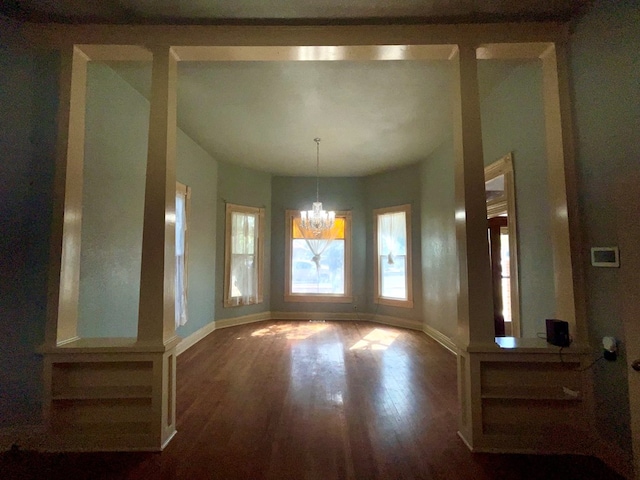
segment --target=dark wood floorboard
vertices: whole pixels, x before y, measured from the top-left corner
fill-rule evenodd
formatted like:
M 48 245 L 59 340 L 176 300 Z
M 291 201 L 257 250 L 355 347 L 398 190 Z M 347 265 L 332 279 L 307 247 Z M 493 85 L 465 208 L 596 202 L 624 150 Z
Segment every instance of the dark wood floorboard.
M 177 358 L 177 435 L 163 453 L 45 454 L 18 451 L 1 454 L 2 478 L 133 479 L 472 479 L 618 479 L 617 475 L 598 460 L 591 457 L 471 454 L 457 435 L 456 358 L 424 334 L 365 322 L 265 322 L 218 330 Z

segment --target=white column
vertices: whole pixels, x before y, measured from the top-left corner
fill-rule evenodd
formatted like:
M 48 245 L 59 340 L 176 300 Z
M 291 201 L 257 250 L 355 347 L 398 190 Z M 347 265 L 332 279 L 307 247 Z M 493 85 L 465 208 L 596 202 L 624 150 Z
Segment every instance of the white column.
M 175 203 L 176 181 L 175 167 L 176 145 L 176 103 L 177 59 L 170 46 L 152 48 L 153 54 L 152 82 L 145 195 L 138 330 L 138 342 L 166 343 L 175 337 Z
M 587 341 L 586 308 L 582 256 L 582 246 L 578 216 L 577 191 L 571 113 L 569 98 L 568 71 L 565 45 L 558 43 L 550 46 L 541 56 L 543 79 L 543 98 L 545 122 L 548 172 L 551 234 L 553 258 L 555 287 L 556 317 L 570 323 L 570 332 L 576 341 L 583 342 Z
M 494 343 L 494 330 L 491 279 L 487 233 L 487 219 L 481 122 L 476 53 L 475 47 L 470 45 L 460 45 L 454 68 L 454 131 L 455 173 L 455 206 L 457 249 L 459 269 L 458 308 L 458 330 L 457 339 L 458 345 L 464 348 L 472 344 L 485 345 Z

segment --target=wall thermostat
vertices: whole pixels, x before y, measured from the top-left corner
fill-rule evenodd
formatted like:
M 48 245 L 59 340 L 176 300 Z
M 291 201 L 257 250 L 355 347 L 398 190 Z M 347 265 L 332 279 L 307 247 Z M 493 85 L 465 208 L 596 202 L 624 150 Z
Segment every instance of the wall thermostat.
M 595 267 L 613 267 L 615 268 L 620 266 L 619 257 L 619 251 L 618 247 L 591 247 L 591 265 Z

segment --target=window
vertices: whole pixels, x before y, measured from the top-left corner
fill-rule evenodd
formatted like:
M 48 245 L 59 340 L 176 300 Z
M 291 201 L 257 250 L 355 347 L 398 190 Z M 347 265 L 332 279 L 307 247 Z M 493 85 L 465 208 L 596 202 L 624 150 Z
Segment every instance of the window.
M 225 256 L 224 307 L 231 307 L 261 303 L 263 299 L 263 262 L 264 240 L 264 208 L 257 208 L 230 204 L 226 204 Z
M 374 210 L 374 243 L 375 255 L 374 264 L 375 286 L 376 295 L 374 301 L 380 304 L 413 308 L 412 289 L 411 260 L 411 218 L 410 205 L 398 206 Z
M 176 260 L 175 283 L 175 324 L 176 328 L 187 323 L 187 291 L 188 277 L 187 273 L 188 267 L 188 224 L 190 209 L 190 202 L 191 192 L 190 188 L 183 184 L 176 182 L 176 224 L 175 231 L 176 235 L 175 244 Z
M 286 211 L 286 218 L 287 237 L 285 263 L 285 301 L 296 302 L 335 302 L 348 303 L 352 302 L 351 291 L 351 212 L 336 212 L 335 224 L 330 231 L 317 236 L 300 228 L 300 220 L 298 211 Z

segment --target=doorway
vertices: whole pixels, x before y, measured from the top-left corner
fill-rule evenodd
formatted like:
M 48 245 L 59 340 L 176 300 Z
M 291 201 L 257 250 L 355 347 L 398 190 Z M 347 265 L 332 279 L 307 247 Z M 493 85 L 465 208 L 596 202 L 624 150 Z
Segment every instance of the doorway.
M 517 234 L 517 225 L 515 195 L 515 188 L 512 153 L 509 153 L 495 162 L 485 167 L 485 188 L 487 208 L 488 232 L 492 277 L 495 335 L 520 337 L 521 333 L 520 323 L 518 277 Z

